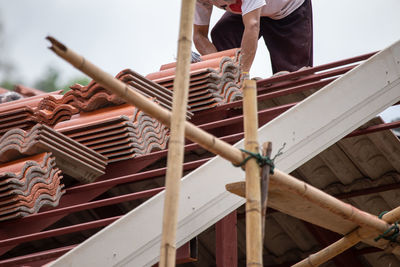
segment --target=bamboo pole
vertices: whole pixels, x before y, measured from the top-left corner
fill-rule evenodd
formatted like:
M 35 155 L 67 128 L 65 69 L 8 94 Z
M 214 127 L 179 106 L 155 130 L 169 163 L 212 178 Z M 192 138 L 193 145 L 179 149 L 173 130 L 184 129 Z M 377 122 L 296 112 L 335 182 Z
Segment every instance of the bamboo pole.
M 293 265 L 293 267 L 315 267 L 320 265 L 324 263 L 348 249 L 360 242 L 363 239 L 362 236 L 365 235 L 363 228 L 357 228 L 342 238 L 325 248 L 316 253 L 312 254 L 300 262 Z M 400 207 L 398 207 L 382 216 L 382 220 L 389 224 L 392 224 L 400 220 Z
M 255 158 L 248 160 L 245 166 L 246 180 L 246 248 L 247 266 L 262 266 L 262 238 L 261 215 L 261 202 L 260 179 L 260 168 Z M 245 139 L 244 146 L 247 151 L 255 153 L 259 153 L 258 135 L 257 98 L 256 82 L 252 80 L 245 80 L 243 90 L 243 105 L 244 125 Z
M 183 170 L 184 146 L 184 131 L 187 108 L 189 86 L 191 50 L 192 40 L 191 41 L 193 23 L 195 0 L 183 0 L 181 6 L 181 14 L 180 27 L 178 41 L 178 53 L 176 71 L 173 88 L 173 103 L 167 161 L 166 183 L 163 219 L 162 238 L 160 252 L 160 267 L 170 267 L 175 266 L 176 258 L 176 234 L 179 204 L 180 188 L 180 181 L 182 177 Z
M 390 228 L 390 225 L 377 217 L 362 211 L 331 196 L 314 187 L 276 169 L 273 175 L 270 176 L 270 190 L 279 190 L 297 195 L 305 201 L 310 201 L 317 205 L 346 220 L 370 229 L 374 229 L 381 233 Z M 138 93 L 134 91 L 132 87 L 113 77 L 62 44 L 52 37 L 46 37 L 52 43 L 51 50 L 100 84 L 100 85 L 125 99 L 129 103 L 137 107 L 147 114 L 155 118 L 165 125 L 170 126 L 170 121 L 171 113 L 157 104 Z M 220 140 L 189 122 L 185 122 L 185 136 L 190 140 L 197 143 L 207 150 L 216 154 L 228 160 L 234 164 L 240 164 L 243 160 L 243 156 L 241 151 L 225 142 Z

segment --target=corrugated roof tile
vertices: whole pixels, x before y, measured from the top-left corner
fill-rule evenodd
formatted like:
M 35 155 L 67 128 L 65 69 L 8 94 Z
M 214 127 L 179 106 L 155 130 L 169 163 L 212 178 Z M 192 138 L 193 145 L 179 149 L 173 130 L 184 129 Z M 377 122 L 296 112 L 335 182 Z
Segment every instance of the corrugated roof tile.
M 110 107 L 91 112 L 83 113 L 71 120 L 58 124 L 55 129 L 64 134 L 107 157 L 109 162 L 112 162 L 124 159 L 131 158 L 148 153 L 155 150 L 161 150 L 166 148 L 167 144 L 169 130 L 166 126 L 130 105 L 125 104 L 120 106 Z
M 62 177 L 61 172 L 56 166 L 55 160 L 54 156 L 50 153 L 45 152 L 28 157 L 5 163 L 0 165 L 0 221 L 18 218 L 37 213 L 41 207 L 46 206 L 54 207 L 58 205 L 60 198 L 65 192 L 60 181 Z
M 242 98 L 241 85 L 241 74 L 239 69 L 240 63 L 240 49 L 233 49 L 209 57 L 200 62 L 191 64 L 188 105 L 191 112 L 199 111 L 212 108 L 225 103 L 233 102 Z M 162 66 L 159 72 L 148 74 L 146 78 L 151 79 L 170 90 L 173 90 L 173 83 L 175 76 L 175 69 L 171 63 L 167 66 Z
M 47 126 L 40 124 L 36 124 L 30 131 L 26 131 L 19 129 L 14 129 L 10 130 L 0 138 L 0 162 L 5 162 L 16 159 L 24 155 L 32 155 L 43 152 L 52 152 L 56 157 L 57 166 L 65 173 L 77 179 L 82 182 L 90 182 L 104 173 L 106 162 L 103 156 L 68 137 L 58 132 Z

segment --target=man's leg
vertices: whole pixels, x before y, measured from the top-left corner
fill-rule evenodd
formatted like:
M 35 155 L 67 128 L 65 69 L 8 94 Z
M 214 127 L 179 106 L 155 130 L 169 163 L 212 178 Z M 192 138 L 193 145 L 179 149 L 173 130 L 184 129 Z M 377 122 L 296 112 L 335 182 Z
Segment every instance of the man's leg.
M 284 70 L 289 71 L 295 71 L 305 66 L 313 66 L 313 36 L 312 13 L 311 0 L 306 0 L 300 7 L 287 17 L 279 20 L 273 20 L 262 16 L 260 23 L 260 32 L 263 37 L 270 54 L 273 74 L 274 73 Z
M 216 24 L 213 28 L 211 32 L 211 36 L 212 42 L 215 46 L 218 51 L 241 47 L 241 42 L 243 34 L 244 28 L 243 22 L 242 20 L 242 16 L 237 14 L 233 14 L 229 12 L 225 12 L 225 13 Z

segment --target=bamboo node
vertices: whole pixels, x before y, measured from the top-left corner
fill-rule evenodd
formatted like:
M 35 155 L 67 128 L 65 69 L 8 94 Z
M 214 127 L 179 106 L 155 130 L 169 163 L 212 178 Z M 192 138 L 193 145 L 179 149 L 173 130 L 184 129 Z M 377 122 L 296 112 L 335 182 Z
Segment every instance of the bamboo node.
M 246 213 L 254 212 L 258 213 L 261 213 L 261 209 L 259 208 L 248 208 L 250 209 L 246 209 Z
M 176 246 L 170 244 L 170 243 L 166 243 L 162 245 L 162 248 L 166 250 L 167 250 L 171 249 L 176 250 Z

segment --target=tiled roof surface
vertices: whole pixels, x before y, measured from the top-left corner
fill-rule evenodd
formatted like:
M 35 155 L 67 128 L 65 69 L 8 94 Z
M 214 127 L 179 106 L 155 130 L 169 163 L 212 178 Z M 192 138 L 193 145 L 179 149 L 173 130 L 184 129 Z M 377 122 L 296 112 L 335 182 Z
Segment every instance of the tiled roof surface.
M 29 140 L 30 135 L 41 137 L 36 128 L 46 137 L 51 133 L 53 140 L 43 139 L 50 144 L 56 146 L 58 150 L 38 150 L 32 154 L 51 151 L 55 166 L 48 176 L 60 169 L 65 177 L 77 175 L 73 169 L 81 171 L 86 169 L 88 162 L 100 163 L 92 153 L 99 153 L 108 158 L 105 174 L 89 184 L 78 184 L 66 185 L 66 193 L 62 196 L 58 207 L 19 219 L 0 223 L 0 251 L 2 258 L 0 266 L 28 265 L 37 266 L 58 257 L 96 232 L 98 228 L 106 226 L 163 189 L 166 165 L 168 129 L 133 106 L 128 105 L 99 86 L 94 81 L 87 86 L 74 85 L 70 92 L 64 95 L 38 96 L 0 106 L 0 132 L 7 133 L 0 140 L 14 140 L 36 147 Z M 400 176 L 400 142 L 389 129 L 382 127 L 382 121 L 377 118 L 349 137 L 342 139 L 294 171 L 292 175 L 342 199 L 365 211 L 375 214 L 399 206 L 398 183 Z M 243 123 L 240 85 L 241 79 L 238 64 L 240 58 L 237 49 L 202 57 L 203 62 L 192 64 L 190 77 L 189 106 L 194 114 L 190 121 L 231 144 L 243 138 Z M 263 80 L 257 82 L 260 126 L 264 124 L 353 68 L 373 54 L 354 58 Z M 338 239 L 338 235 L 278 212 L 268 210 L 264 251 L 265 266 L 288 266 Z M 160 72 L 147 75 L 153 82 L 147 80 L 130 70 L 122 70 L 116 77 L 133 86 L 142 93 L 165 107 L 170 107 L 172 100 L 172 85 L 175 63 L 162 65 Z M 323 266 L 398 266 L 400 262 L 397 258 L 362 243 Z M 219 256 L 216 252 L 216 231 L 213 227 L 198 235 L 198 261 L 183 266 L 215 266 L 215 261 Z M 69 117 L 61 120 L 54 120 L 54 133 L 47 127 L 32 128 L 37 122 L 37 110 L 53 112 L 64 105 L 75 107 L 79 112 L 70 110 Z M 185 145 L 185 157 L 184 172 L 190 172 L 208 161 L 212 155 L 195 144 L 189 143 Z M 244 211 L 241 207 L 238 211 L 238 266 L 245 266 L 245 230 Z M 0 159 L 8 163 L 21 158 L 24 145 L 18 145 L 15 150 L 0 149 Z M 83 163 L 68 170 L 62 168 L 66 157 L 75 157 Z M 87 148 L 75 155 L 71 146 L 74 141 Z M 16 176 L 22 169 L 22 165 L 11 165 Z M 10 129 L 23 126 L 26 131 Z M 49 117 L 43 123 L 53 123 Z M 22 122 L 28 120 L 30 124 L 25 126 Z M 8 128 L 1 126 L 13 122 Z M 63 159 L 61 163 L 57 163 L 59 157 Z

